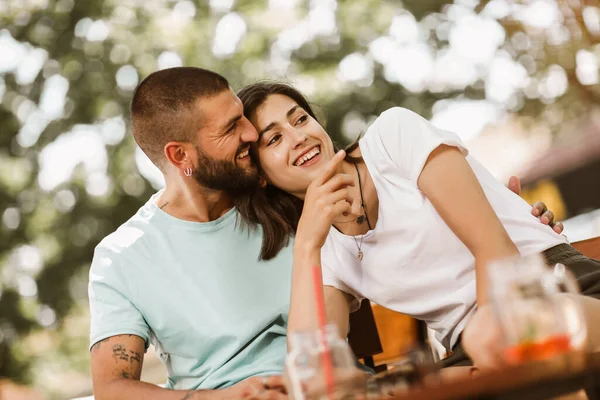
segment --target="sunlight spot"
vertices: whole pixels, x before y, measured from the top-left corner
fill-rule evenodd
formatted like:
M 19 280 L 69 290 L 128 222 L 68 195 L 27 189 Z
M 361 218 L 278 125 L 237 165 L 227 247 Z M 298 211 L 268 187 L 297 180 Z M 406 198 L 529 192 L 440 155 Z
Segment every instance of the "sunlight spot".
M 595 55 L 587 50 L 582 49 L 577 52 L 576 57 L 576 61 L 577 65 L 576 72 L 577 79 L 584 85 L 596 85 L 599 81 L 599 68 L 598 61 Z
M 163 51 L 158 58 L 157 62 L 159 70 L 169 68 L 182 66 L 183 62 L 181 58 L 177 53 L 170 51 Z
M 234 4 L 235 0 L 209 0 L 209 4 L 211 9 L 216 12 L 227 12 L 231 10 Z
M 2 221 L 5 227 L 10 230 L 16 230 L 20 224 L 21 220 L 19 209 L 15 207 L 10 207 L 5 210 L 2 216 Z
M 196 14 L 196 7 L 192 1 L 187 0 L 183 0 L 176 3 L 173 9 L 174 18 L 180 22 L 184 23 L 189 21 L 193 19 Z
M 35 275 L 42 269 L 43 265 L 43 258 L 39 248 L 35 246 L 31 245 L 22 245 L 14 250 L 13 254 L 11 256 L 11 264 L 16 265 L 18 270 L 22 271 L 30 275 Z
M 359 53 L 352 53 L 343 58 L 339 65 L 338 71 L 338 75 L 342 80 L 356 82 L 368 78 L 372 73 L 373 65 L 370 59 Z
M 56 322 L 56 315 L 55 311 L 51 308 L 45 305 L 41 305 L 36 317 L 37 321 L 41 325 L 45 327 L 49 327 L 50 326 Z
M 369 44 L 369 52 L 374 60 L 382 64 L 386 63 L 390 60 L 397 45 L 390 37 L 386 36 L 381 36 L 374 40 Z
M 226 57 L 231 55 L 235 52 L 236 48 L 246 33 L 247 27 L 243 18 L 238 13 L 228 13 L 220 19 L 217 25 L 212 50 L 213 54 L 218 57 Z
M 583 14 L 584 22 L 589 32 L 595 35 L 600 35 L 600 7 L 593 7 L 589 6 L 585 7 L 582 13 Z
M 505 32 L 503 28 L 497 21 L 485 19 L 478 17 L 467 17 L 459 24 L 452 27 L 449 33 L 449 42 L 452 49 L 456 50 L 460 56 L 479 64 L 486 64 L 491 60 L 499 46 L 505 41 Z
M 20 129 L 17 135 L 17 142 L 21 147 L 26 148 L 33 146 L 38 141 L 39 137 L 49 123 L 50 121 L 43 111 L 37 109 L 30 113 L 24 125 Z
M 433 117 L 430 121 L 438 128 L 454 132 L 460 136 L 463 141 L 468 141 L 479 135 L 487 125 L 497 122 L 501 115 L 501 110 L 495 105 L 488 101 L 474 100 L 444 100 L 436 102 L 433 108 Z
M 62 189 L 55 194 L 54 201 L 54 205 L 56 206 L 57 210 L 63 213 L 66 213 L 72 210 L 76 203 L 76 198 L 72 191 L 67 189 Z
M 125 90 L 130 91 L 134 90 L 138 83 L 139 79 L 138 73 L 135 67 L 131 65 L 127 65 L 120 67 L 116 74 L 116 80 L 117 84 L 121 89 Z
M 508 53 L 499 52 L 498 56 L 493 59 L 491 63 L 485 85 L 486 98 L 490 100 L 505 103 L 519 90 L 527 86 L 529 78 L 527 72 L 523 66 L 513 60 Z
M 289 11 L 295 9 L 298 5 L 299 4 L 299 0 L 269 0 L 269 5 L 267 6 L 271 9 L 275 9 L 283 11 Z
M 65 78 L 58 74 L 52 76 L 45 81 L 44 86 L 40 100 L 40 109 L 48 119 L 53 120 L 59 119 L 63 116 L 66 99 L 69 88 L 69 81 Z
M 21 296 L 26 297 L 33 297 L 37 295 L 37 285 L 34 279 L 27 275 L 20 275 L 17 279 L 17 290 Z
M 29 85 L 35 80 L 42 68 L 48 57 L 48 52 L 45 50 L 40 48 L 36 48 L 28 51 L 21 60 L 16 72 L 16 80 L 19 85 Z
M 386 64 L 384 73 L 387 80 L 391 82 L 398 82 L 408 90 L 414 92 L 419 92 L 424 90 L 433 68 L 434 63 L 430 48 L 424 44 L 415 44 L 413 45 L 400 47 L 395 51 L 390 59 Z
M 165 184 L 164 176 L 162 173 L 143 152 L 139 147 L 136 147 L 135 160 L 139 173 L 150 182 L 154 189 L 158 190 L 159 189 L 164 188 Z
M 419 30 L 419 26 L 414 16 L 408 12 L 402 12 L 399 16 L 395 16 L 392 20 L 389 30 L 390 36 L 395 39 L 398 43 L 402 44 L 416 42 L 419 38 L 420 33 Z
M 80 37 L 86 37 L 88 32 L 93 24 L 93 20 L 89 18 L 86 17 L 78 21 L 76 25 L 74 30 L 75 36 Z
M 98 132 L 98 127 L 90 125 L 76 125 L 71 132 L 61 134 L 51 143 L 44 147 L 39 156 L 40 171 L 38 177 L 38 182 L 42 190 L 49 191 L 70 179 L 76 166 L 82 164 L 88 178 L 94 174 L 106 174 L 108 165 L 107 152 Z
M 105 40 L 108 36 L 109 32 L 109 28 L 103 20 L 97 20 L 92 23 L 89 27 L 86 33 L 86 40 L 93 42 L 101 42 Z
M 111 180 L 109 176 L 107 176 L 105 172 L 94 172 L 87 175 L 86 180 L 86 190 L 89 195 L 99 197 L 103 196 L 107 194 L 111 187 Z
M 0 74 L 12 71 L 18 67 L 26 52 L 26 47 L 14 39 L 7 29 L 0 31 L 0 54 L 3 54 L 0 58 Z
M 118 117 L 109 118 L 99 125 L 99 132 L 100 136 L 105 144 L 110 145 L 116 145 L 120 143 L 123 139 L 125 135 L 126 131 L 126 124 L 123 116 L 116 116 Z
M 560 20 L 560 12 L 556 1 L 544 0 L 535 0 L 517 12 L 516 17 L 529 26 L 542 29 L 550 27 Z

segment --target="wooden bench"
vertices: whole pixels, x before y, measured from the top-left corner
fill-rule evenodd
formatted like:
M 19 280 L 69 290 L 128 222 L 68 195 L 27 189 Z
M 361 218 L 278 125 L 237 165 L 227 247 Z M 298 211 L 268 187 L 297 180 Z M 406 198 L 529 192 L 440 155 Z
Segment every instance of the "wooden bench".
M 351 347 L 358 358 L 362 359 L 364 363 L 378 371 L 386 368 L 386 363 L 396 359 L 412 346 L 426 342 L 425 324 L 410 317 L 390 310 L 365 300 L 361 305 L 360 310 L 350 315 L 350 332 L 348 339 Z M 600 237 L 574 242 L 570 244 L 588 257 L 600 260 Z

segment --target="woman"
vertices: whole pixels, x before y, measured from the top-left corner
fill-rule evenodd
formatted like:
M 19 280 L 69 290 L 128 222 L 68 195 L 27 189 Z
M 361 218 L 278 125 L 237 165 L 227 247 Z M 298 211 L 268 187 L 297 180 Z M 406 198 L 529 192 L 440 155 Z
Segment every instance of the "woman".
M 252 197 L 239 200 L 238 208 L 246 222 L 262 225 L 264 238 L 261 256 L 267 259 L 273 257 L 287 242 L 289 236 L 295 234 L 292 290 L 288 329 L 294 331 L 311 327 L 314 312 L 311 267 L 321 265 L 328 317 L 342 333 L 348 330 L 348 314 L 357 308 L 361 299 L 367 298 L 383 306 L 425 321 L 442 344 L 456 354 L 447 364 L 458 365 L 468 360 L 460 350 L 460 336 L 476 308 L 485 309 L 488 299 L 485 271 L 486 262 L 519 254 L 524 255 L 542 252 L 549 263 L 564 262 L 579 277 L 584 294 L 600 296 L 600 263 L 586 258 L 568 245 L 566 239 L 531 215 L 529 205 L 494 179 L 467 151 L 457 135 L 436 128 L 424 119 L 406 109 L 393 108 L 381 114 L 358 142 L 350 146 L 345 153 L 336 151 L 330 138 L 319 123 L 306 99 L 291 86 L 275 83 L 258 83 L 244 88 L 238 95 L 244 104 L 244 111 L 259 133 L 259 140 L 251 151 L 266 182 Z M 600 300 L 592 299 L 591 312 L 600 311 Z

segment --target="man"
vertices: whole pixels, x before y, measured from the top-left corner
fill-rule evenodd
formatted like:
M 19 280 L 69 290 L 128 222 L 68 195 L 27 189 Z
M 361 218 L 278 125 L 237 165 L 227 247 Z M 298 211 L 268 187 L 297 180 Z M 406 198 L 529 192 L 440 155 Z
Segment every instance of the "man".
M 194 68 L 176 68 L 153 73 L 138 86 L 131 103 L 132 131 L 137 143 L 164 175 L 167 187 L 154 196 L 131 219 L 102 241 L 96 250 L 90 273 L 91 341 L 92 374 L 96 399 L 184 399 L 241 398 L 261 395 L 267 398 L 283 398 L 280 374 L 286 352 L 286 326 L 291 274 L 291 249 L 285 249 L 276 259 L 269 262 L 257 262 L 261 241 L 261 232 L 249 232 L 238 227 L 231 194 L 258 184 L 257 168 L 251 163 L 248 151 L 251 142 L 257 140 L 257 132 L 242 113 L 242 105 L 224 78 L 212 72 Z M 156 346 L 157 352 L 168 369 L 167 388 L 184 390 L 169 390 L 139 382 L 144 352 L 151 341 Z
M 154 72 L 137 87 L 131 103 L 132 131 L 137 143 L 164 175 L 166 188 L 153 196 L 133 217 L 101 242 L 96 249 L 90 273 L 89 291 L 91 314 L 91 365 L 96 399 L 193 399 L 286 398 L 281 376 L 286 349 L 286 326 L 289 303 L 292 259 L 291 246 L 281 251 L 276 258 L 267 262 L 258 262 L 262 231 L 249 231 L 238 226 L 232 195 L 258 184 L 257 168 L 251 162 L 248 151 L 250 144 L 258 139 L 257 132 L 243 115 L 241 103 L 224 78 L 215 73 L 197 68 L 181 67 Z M 144 351 L 151 342 L 168 370 L 167 389 L 140 382 Z

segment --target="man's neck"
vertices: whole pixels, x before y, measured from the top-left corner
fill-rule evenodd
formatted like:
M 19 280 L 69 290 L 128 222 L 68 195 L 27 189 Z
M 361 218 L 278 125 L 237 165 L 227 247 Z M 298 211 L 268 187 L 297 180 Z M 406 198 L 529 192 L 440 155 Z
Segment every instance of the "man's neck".
M 198 184 L 190 184 L 186 185 L 179 183 L 171 183 L 167 182 L 166 188 L 156 201 L 157 206 L 172 216 L 184 220 L 196 222 L 208 222 L 216 220 L 228 212 L 233 206 L 233 201 L 230 195 L 223 191 L 218 191 L 205 188 Z

